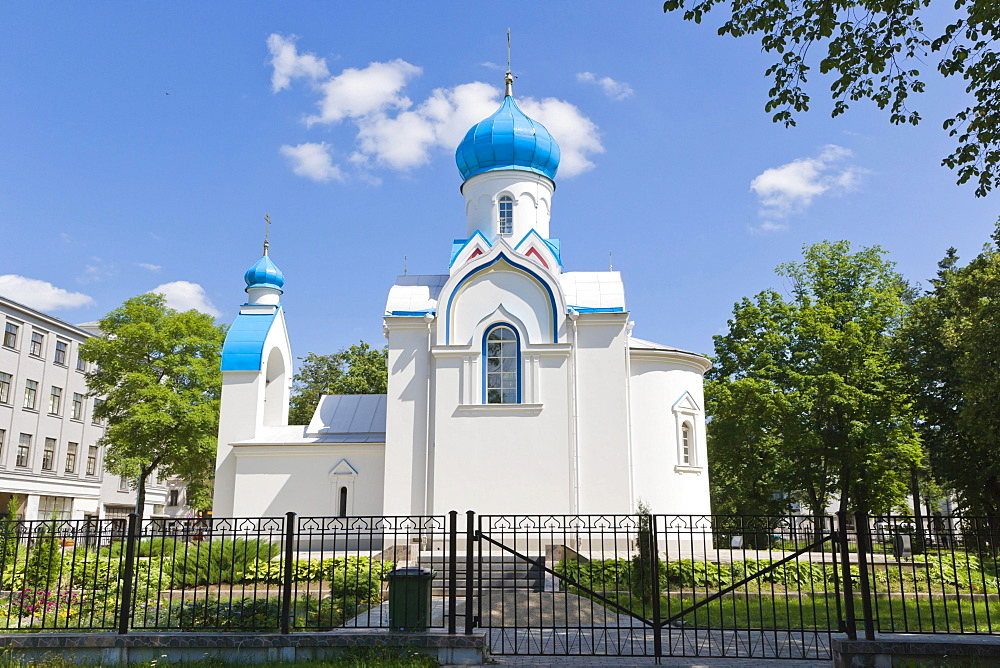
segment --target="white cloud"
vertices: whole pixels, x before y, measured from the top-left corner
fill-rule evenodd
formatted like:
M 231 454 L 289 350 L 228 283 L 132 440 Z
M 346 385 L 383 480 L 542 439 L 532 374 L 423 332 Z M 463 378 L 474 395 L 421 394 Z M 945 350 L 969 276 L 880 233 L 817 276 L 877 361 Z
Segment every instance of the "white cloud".
M 530 98 L 526 98 L 518 103 L 528 115 L 540 121 L 551 133 L 560 147 L 561 155 L 558 175 L 570 178 L 591 169 L 595 166 L 588 156 L 604 152 L 597 126 L 573 104 L 553 98 L 546 98 L 538 102 Z
M 762 231 L 776 231 L 788 227 L 775 221 L 803 211 L 810 206 L 815 198 L 825 194 L 842 194 L 858 188 L 861 177 L 867 170 L 844 162 L 853 155 L 849 149 L 832 144 L 823 147 L 817 156 L 797 159 L 783 165 L 765 170 L 751 181 L 751 188 L 758 197 L 760 208 L 759 215 L 766 220 L 758 229 Z
M 342 180 L 343 176 L 339 167 L 333 164 L 331 154 L 331 147 L 325 143 L 305 143 L 294 146 L 284 145 L 280 147 L 280 152 L 289 160 L 294 174 L 319 182 L 326 182 L 332 180 Z
M 0 295 L 41 311 L 49 311 L 73 308 L 93 304 L 94 300 L 87 295 L 58 288 L 48 282 L 16 275 L 1 275 L 0 280 Z
M 293 79 L 306 78 L 317 80 L 330 76 L 325 60 L 310 54 L 299 55 L 295 45 L 296 36 L 292 35 L 286 38 L 276 34 L 271 34 L 266 41 L 272 57 L 271 62 L 273 67 L 272 78 L 272 89 L 275 93 L 289 87 Z
M 340 122 L 346 118 L 357 118 L 391 109 L 403 110 L 411 107 L 411 100 L 400 93 L 409 80 L 422 72 L 421 68 L 399 59 L 384 63 L 374 62 L 364 69 L 349 68 L 319 85 L 323 95 L 319 103 L 320 114 L 306 118 L 307 124 Z
M 64 232 L 60 232 L 59 235 L 60 240 L 64 243 L 71 243 L 71 238 L 69 234 Z
M 137 263 L 136 266 L 146 269 L 150 271 L 157 272 L 161 270 L 162 266 L 149 263 Z
M 577 80 L 584 83 L 591 83 L 597 85 L 607 97 L 617 101 L 623 100 L 633 95 L 634 91 L 628 83 L 616 81 L 609 77 L 600 77 L 590 72 L 583 72 L 576 75 Z
M 173 281 L 155 287 L 149 292 L 163 294 L 168 307 L 181 311 L 185 311 L 193 309 L 214 317 L 219 317 L 221 314 L 209 300 L 203 287 L 196 283 L 185 281 Z
M 428 163 L 437 154 L 450 155 L 471 126 L 494 112 L 502 100 L 502 90 L 480 81 L 434 90 L 425 100 L 415 104 L 404 92 L 409 81 L 422 73 L 422 69 L 398 58 L 388 62 L 373 62 L 363 69 L 349 68 L 314 86 L 321 96 L 318 114 L 305 118 L 306 126 L 348 124 L 355 133 L 353 151 L 336 162 L 331 146 L 325 143 L 309 143 L 281 147 L 281 153 L 290 160 L 294 173 L 318 181 L 343 180 L 346 176 L 337 162 L 344 162 L 357 170 L 359 178 L 374 184 L 380 180 L 370 172 L 377 168 L 406 171 Z M 591 157 L 604 151 L 596 125 L 571 103 L 553 98 L 538 100 L 518 97 L 518 103 L 524 111 L 545 125 L 559 144 L 562 154 L 559 176 L 571 177 L 594 167 Z M 268 41 L 285 46 L 288 40 L 273 34 Z

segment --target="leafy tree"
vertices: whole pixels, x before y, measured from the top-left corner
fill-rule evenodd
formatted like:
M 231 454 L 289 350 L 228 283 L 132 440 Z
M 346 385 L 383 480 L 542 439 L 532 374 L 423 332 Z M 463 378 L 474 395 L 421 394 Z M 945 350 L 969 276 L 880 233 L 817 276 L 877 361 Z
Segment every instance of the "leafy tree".
M 791 280 L 792 288 L 788 300 L 770 289 L 736 303 L 728 334 L 715 336 L 716 361 L 707 383 L 710 459 L 717 476 L 715 498 L 737 498 L 736 511 L 774 512 L 790 499 L 803 500 L 818 519 L 833 495 L 839 495 L 841 510 L 883 511 L 906 494 L 910 465 L 920 461 L 920 447 L 912 426 L 912 409 L 900 363 L 891 355 L 891 339 L 905 312 L 910 289 L 877 246 L 852 252 L 848 241 L 804 246 L 804 261 L 780 265 L 776 273 Z
M 998 222 L 991 246 L 962 268 L 955 248 L 947 251 L 929 291 L 915 302 L 900 337 L 903 356 L 915 380 L 914 392 L 923 420 L 918 424 L 935 476 L 946 486 L 954 488 L 963 509 L 972 514 L 989 516 L 992 526 L 1000 528 L 1000 460 L 997 456 L 1000 439 L 1000 372 L 1000 226 Z
M 332 354 L 322 355 L 310 352 L 306 355 L 297 373 L 293 378 L 292 395 L 290 401 L 289 420 L 290 424 L 308 424 L 322 396 L 328 394 L 381 394 L 387 391 L 388 376 L 387 367 L 387 347 L 376 349 L 362 341 Z
M 810 96 L 804 89 L 813 68 L 830 75 L 834 117 L 846 112 L 852 102 L 868 99 L 890 114 L 892 124 L 918 124 L 922 116 L 907 106 L 911 94 L 925 91 L 923 68 L 934 66 L 942 77 L 959 76 L 965 81 L 969 102 L 943 125 L 958 145 L 942 164 L 957 170 L 959 184 L 975 181 L 977 196 L 983 196 L 1000 182 L 1000 80 L 996 75 L 1000 58 L 993 44 L 1000 34 L 1000 6 L 993 0 L 959 0 L 933 3 L 929 0 L 841 0 L 833 3 L 816 0 L 665 0 L 664 12 L 682 11 L 684 19 L 700 23 L 716 7 L 727 13 L 717 34 L 735 37 L 760 34 L 763 51 L 777 55 L 765 74 L 774 80 L 765 110 L 773 113 L 773 121 L 795 126 L 795 113 L 809 110 Z M 929 24 L 935 26 L 930 35 L 924 27 Z
M 136 512 L 142 516 L 148 477 L 157 470 L 161 476 L 178 475 L 198 489 L 205 490 L 213 476 L 221 384 L 220 353 L 226 330 L 215 325 L 211 316 L 193 310 L 178 312 L 165 306 L 164 296 L 155 294 L 144 294 L 129 299 L 98 322 L 104 336 L 90 339 L 81 346 L 81 357 L 92 364 L 86 375 L 90 393 L 104 399 L 95 406 L 94 418 L 107 421 L 107 429 L 100 443 L 106 447 L 105 469 L 112 473 L 136 480 L 137 495 Z

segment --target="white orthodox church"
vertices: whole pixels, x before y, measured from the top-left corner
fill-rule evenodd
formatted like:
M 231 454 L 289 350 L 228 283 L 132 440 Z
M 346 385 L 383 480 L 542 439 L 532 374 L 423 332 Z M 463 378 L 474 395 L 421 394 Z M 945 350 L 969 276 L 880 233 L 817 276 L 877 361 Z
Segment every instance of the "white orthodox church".
M 710 512 L 702 376 L 711 364 L 701 355 L 634 338 L 619 272 L 563 272 L 560 240 L 550 237 L 550 220 L 560 151 L 550 133 L 516 106 L 508 73 L 506 98 L 494 114 L 471 128 L 456 151 L 466 218 L 465 238 L 453 241 L 447 274 L 400 276 L 390 290 L 383 316 L 388 348 L 388 391 L 386 395 L 324 396 L 308 425 L 287 425 L 293 356 L 280 300 L 285 279 L 266 253 L 245 275 L 248 297 L 226 338 L 222 360 L 223 384 L 213 512 L 216 517 L 276 516 L 291 510 L 306 516 L 439 515 L 450 510 L 526 514 L 602 514 L 635 512 L 639 499 L 660 514 L 706 514 Z

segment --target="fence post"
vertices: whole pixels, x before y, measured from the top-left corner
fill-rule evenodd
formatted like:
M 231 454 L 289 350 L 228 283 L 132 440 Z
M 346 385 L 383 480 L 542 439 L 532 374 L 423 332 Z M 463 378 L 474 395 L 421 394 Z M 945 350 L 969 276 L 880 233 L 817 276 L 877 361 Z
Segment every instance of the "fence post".
M 656 518 L 655 514 L 649 514 L 649 542 L 650 582 L 652 601 L 653 624 L 654 636 L 653 640 L 654 654 L 657 660 L 662 656 L 661 619 L 660 590 L 659 575 L 658 534 Z
M 473 632 L 474 625 L 473 604 L 473 583 L 474 571 L 473 567 L 474 555 L 474 545 L 476 537 L 475 532 L 475 513 L 471 510 L 467 511 L 466 536 L 466 560 L 465 623 L 464 633 L 470 636 Z
M 847 525 L 847 516 L 846 511 L 837 511 L 837 536 L 841 557 L 845 621 L 847 627 L 843 629 L 851 640 L 857 640 L 857 629 L 852 576 L 851 578 Z
M 131 615 L 135 559 L 136 555 L 136 541 L 138 536 L 139 516 L 135 513 L 129 513 L 126 532 L 126 544 L 125 557 L 118 623 L 118 634 L 127 634 Z
M 855 515 L 855 522 L 857 529 L 859 564 L 859 580 L 862 603 L 863 620 L 866 640 L 875 640 L 875 629 L 872 602 L 872 595 L 868 570 L 871 542 L 870 527 L 867 514 L 856 510 Z
M 453 510 L 449 512 L 448 572 L 448 634 L 456 634 L 457 630 L 456 610 L 457 596 L 457 511 Z
M 289 511 L 285 517 L 285 526 L 282 587 L 281 604 L 281 634 L 289 634 L 291 630 L 291 621 L 292 613 L 291 609 L 294 549 L 295 525 L 296 513 Z

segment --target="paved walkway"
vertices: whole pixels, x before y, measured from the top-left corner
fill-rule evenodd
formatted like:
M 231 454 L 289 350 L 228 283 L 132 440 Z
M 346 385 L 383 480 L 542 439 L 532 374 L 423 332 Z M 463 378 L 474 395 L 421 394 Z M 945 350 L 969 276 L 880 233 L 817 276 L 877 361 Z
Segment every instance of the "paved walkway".
M 643 667 L 656 665 L 653 658 L 631 657 L 525 657 L 493 656 L 492 661 L 497 665 L 526 666 L 535 666 L 541 668 L 552 666 L 566 667 L 571 666 L 603 666 L 620 668 Z M 831 661 L 766 660 L 758 659 L 725 659 L 664 657 L 659 665 L 671 668 L 687 667 L 694 668 L 708 667 L 713 668 L 735 667 L 746 668 L 828 668 L 833 665 Z

